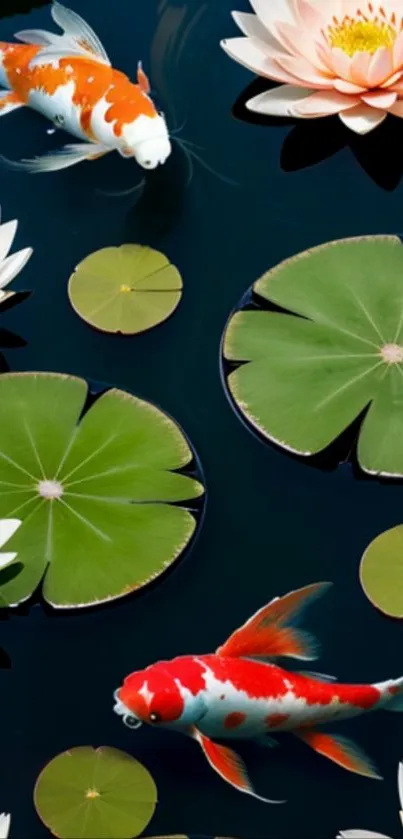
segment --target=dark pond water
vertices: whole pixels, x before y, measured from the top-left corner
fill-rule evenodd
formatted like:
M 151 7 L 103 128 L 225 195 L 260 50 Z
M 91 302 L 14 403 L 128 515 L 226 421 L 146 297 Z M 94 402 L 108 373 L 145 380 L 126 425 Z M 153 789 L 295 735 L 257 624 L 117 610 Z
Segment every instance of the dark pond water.
M 378 680 L 403 674 L 403 628 L 379 614 L 364 598 L 357 576 L 359 559 L 368 542 L 381 531 L 403 520 L 403 488 L 360 479 L 349 463 L 334 469 L 319 469 L 262 444 L 239 421 L 223 392 L 219 368 L 220 338 L 230 312 L 257 276 L 283 258 L 328 240 L 365 233 L 400 233 L 403 228 L 403 191 L 400 185 L 401 137 L 395 125 L 380 130 L 378 139 L 349 146 L 333 121 L 303 126 L 247 124 L 234 104 L 254 78 L 219 50 L 219 39 L 236 32 L 230 16 L 233 0 L 154 3 L 149 0 L 75 0 L 74 7 L 98 32 L 116 66 L 133 75 L 139 57 L 150 72 L 161 105 L 177 126 L 186 118 L 183 136 L 200 146 L 207 163 L 239 184 L 232 187 L 197 166 L 191 186 L 186 189 L 187 169 L 179 149 L 164 168 L 148 178 L 144 197 L 109 198 L 99 192 L 127 189 L 140 179 L 136 166 L 115 156 L 57 174 L 30 176 L 0 168 L 0 197 L 5 219 L 19 218 L 18 246 L 34 245 L 35 255 L 14 286 L 34 293 L 27 300 L 3 315 L 1 326 L 23 337 L 27 346 L 5 351 L 11 370 L 48 370 L 68 372 L 121 387 L 159 404 L 183 426 L 202 460 L 208 491 L 206 517 L 200 536 L 187 558 L 145 595 L 82 614 L 52 615 L 37 603 L 1 622 L 1 642 L 11 659 L 12 669 L 0 671 L 1 722 L 0 807 L 13 813 L 12 835 L 17 839 L 39 839 L 48 835 L 32 808 L 32 791 L 37 775 L 50 758 L 74 744 L 110 745 L 130 751 L 150 769 L 159 788 L 159 805 L 147 835 L 178 833 L 231 836 L 243 839 L 332 839 L 340 828 L 363 827 L 399 837 L 396 767 L 403 756 L 403 715 L 368 715 L 339 728 L 353 737 L 374 757 L 385 779 L 383 783 L 352 776 L 285 736 L 275 753 L 246 746 L 242 749 L 259 792 L 289 800 L 284 806 L 267 806 L 232 790 L 211 771 L 194 742 L 163 731 L 128 732 L 112 712 L 112 692 L 126 673 L 162 658 L 214 650 L 232 630 L 273 596 L 320 579 L 334 580 L 334 590 L 308 614 L 308 625 L 324 643 L 319 668 L 347 681 Z M 122 242 L 147 243 L 163 250 L 182 271 L 186 290 L 178 311 L 165 325 L 132 339 L 101 335 L 81 322 L 69 305 L 66 288 L 71 269 L 91 250 Z M 64 135 L 46 135 L 47 124 L 35 113 L 20 111 L 1 120 L 0 152 L 16 160 L 65 143 Z M 50 27 L 47 7 L 0 21 L 0 38 L 8 41 L 19 28 Z

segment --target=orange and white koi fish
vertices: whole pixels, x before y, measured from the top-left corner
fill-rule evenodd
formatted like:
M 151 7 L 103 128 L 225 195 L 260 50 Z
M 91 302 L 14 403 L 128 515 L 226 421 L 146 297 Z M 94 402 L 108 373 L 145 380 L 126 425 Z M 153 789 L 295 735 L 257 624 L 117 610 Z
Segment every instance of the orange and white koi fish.
M 64 32 L 60 35 L 41 30 L 25 30 L 14 35 L 22 44 L 0 42 L 0 85 L 5 89 L 0 91 L 0 117 L 28 105 L 83 142 L 66 146 L 58 152 L 16 164 L 33 172 L 45 172 L 63 169 L 85 160 L 93 160 L 115 150 L 125 157 L 134 157 L 139 165 L 145 169 L 153 169 L 166 161 L 172 150 L 165 118 L 156 108 L 151 98 L 149 80 L 139 63 L 136 84 L 120 71 L 113 69 L 104 48 L 91 28 L 80 16 L 55 1 L 51 9 L 53 20 Z
M 178 657 L 168 662 L 163 661 L 131 674 L 114 694 L 114 710 L 128 727 L 136 728 L 144 722 L 173 729 L 189 735 L 198 742 L 210 764 L 221 777 L 240 791 L 267 802 L 276 803 L 257 795 L 250 781 L 244 764 L 236 752 L 215 742 L 214 738 L 256 739 L 267 745 L 276 745 L 271 736 L 273 732 L 291 732 L 317 752 L 350 771 L 372 778 L 380 777 L 367 757 L 350 740 L 323 732 L 318 726 L 354 717 L 363 713 L 380 709 L 403 712 L 403 677 L 370 685 L 329 683 L 332 677 L 306 672 L 289 672 L 269 660 L 280 657 L 313 660 L 318 652 L 315 638 L 293 626 L 302 610 L 329 587 L 330 583 L 316 583 L 274 599 L 259 611 L 229 638 L 214 654 Z

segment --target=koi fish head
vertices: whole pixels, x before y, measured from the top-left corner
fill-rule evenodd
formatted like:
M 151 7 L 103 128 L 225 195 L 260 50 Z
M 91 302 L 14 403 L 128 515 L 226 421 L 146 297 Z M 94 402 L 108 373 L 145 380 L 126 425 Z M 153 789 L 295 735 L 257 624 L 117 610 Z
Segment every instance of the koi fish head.
M 145 169 L 152 170 L 165 163 L 171 153 L 172 149 L 167 126 L 164 116 L 156 111 L 154 116 L 142 114 L 131 123 L 125 125 L 122 130 L 122 144 L 119 149 L 123 157 L 134 157 L 139 165 Z
M 138 728 L 142 723 L 173 728 L 179 728 L 193 723 L 201 717 L 205 711 L 204 703 L 201 696 L 195 697 L 182 686 L 179 680 L 164 667 L 164 663 L 159 663 L 151 666 L 142 671 L 135 672 L 128 676 L 121 687 L 114 692 L 115 705 L 113 710 L 122 717 L 125 725 L 130 728 Z

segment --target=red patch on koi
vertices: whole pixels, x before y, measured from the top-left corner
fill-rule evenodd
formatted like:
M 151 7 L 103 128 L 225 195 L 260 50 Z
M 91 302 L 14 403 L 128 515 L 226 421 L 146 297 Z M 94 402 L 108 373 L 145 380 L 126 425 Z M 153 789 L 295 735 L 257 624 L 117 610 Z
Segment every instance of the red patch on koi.
M 402 688 L 398 686 L 392 686 L 388 688 L 388 693 L 393 696 L 398 694 L 402 692 Z
M 240 726 L 246 719 L 246 714 L 241 712 L 233 712 L 228 714 L 224 721 L 224 725 L 226 729 L 234 729 Z
M 195 696 L 206 688 L 205 676 L 206 670 L 200 663 L 190 656 L 179 657 L 170 662 L 164 663 L 165 672 L 169 673 L 172 677 L 178 679 L 183 686 L 185 687 Z
M 274 728 L 281 725 L 289 719 L 289 714 L 284 714 L 279 713 L 277 714 L 271 714 L 265 718 L 265 722 L 269 728 Z

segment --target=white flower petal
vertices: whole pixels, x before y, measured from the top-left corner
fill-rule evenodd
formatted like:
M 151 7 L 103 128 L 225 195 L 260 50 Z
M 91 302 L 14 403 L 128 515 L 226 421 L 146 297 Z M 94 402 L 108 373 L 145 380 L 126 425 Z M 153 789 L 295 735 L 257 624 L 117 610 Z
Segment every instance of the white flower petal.
M 385 111 L 379 110 L 363 104 L 339 113 L 339 117 L 346 127 L 358 134 L 365 135 L 374 129 L 384 121 L 387 115 Z
M 0 839 L 7 839 L 9 833 L 11 818 L 10 814 L 2 813 L 0 816 Z
M 233 11 L 231 14 L 236 24 L 240 28 L 244 35 L 257 38 L 278 52 L 284 52 L 282 47 L 277 39 L 269 32 L 256 15 L 248 13 Z
M 11 282 L 20 272 L 27 263 L 33 252 L 32 248 L 27 248 L 10 256 L 2 263 L 0 263 L 0 288 L 3 288 Z
M 249 100 L 246 104 L 247 109 L 257 113 L 273 116 L 282 116 L 286 117 L 295 116 L 294 106 L 308 96 L 312 95 L 316 91 L 287 84 L 265 92 Z
M 273 80 L 281 82 L 289 82 L 294 79 L 280 67 L 270 55 L 270 48 L 257 38 L 240 37 L 223 40 L 220 44 L 224 51 L 232 58 L 243 66 L 260 76 Z
M 12 245 L 16 232 L 18 225 L 18 221 L 14 220 L 1 225 L 0 226 L 0 262 L 5 259 Z
M 402 760 L 399 764 L 398 769 L 398 790 L 401 809 L 403 810 L 403 762 Z
M 0 553 L 0 570 L 1 570 L 10 564 L 16 559 L 17 555 L 17 553 L 13 552 L 15 553 Z
M 255 12 L 268 30 L 271 31 L 276 22 L 287 22 L 293 24 L 297 24 L 297 20 L 293 5 L 292 0 L 249 0 Z
M 0 548 L 4 546 L 11 538 L 21 525 L 21 520 L 17 519 L 0 519 Z
M 342 831 L 337 835 L 336 839 L 389 839 L 391 838 L 386 836 L 386 835 L 371 831 L 359 829 L 354 829 L 352 830 Z

